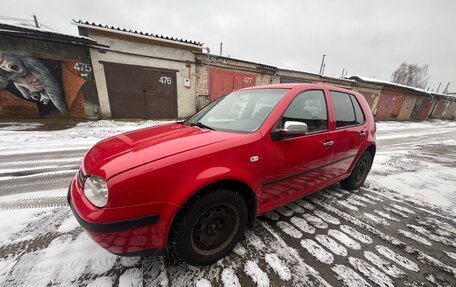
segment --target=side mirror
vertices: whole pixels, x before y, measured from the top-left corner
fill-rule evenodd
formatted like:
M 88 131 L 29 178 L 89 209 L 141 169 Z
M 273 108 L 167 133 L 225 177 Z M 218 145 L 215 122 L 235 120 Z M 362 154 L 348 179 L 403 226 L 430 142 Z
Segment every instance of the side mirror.
M 295 121 L 286 121 L 284 125 L 284 128 L 274 131 L 271 136 L 273 140 L 279 140 L 286 137 L 299 135 L 303 135 L 307 134 L 308 130 L 308 127 L 306 123 L 299 122 Z

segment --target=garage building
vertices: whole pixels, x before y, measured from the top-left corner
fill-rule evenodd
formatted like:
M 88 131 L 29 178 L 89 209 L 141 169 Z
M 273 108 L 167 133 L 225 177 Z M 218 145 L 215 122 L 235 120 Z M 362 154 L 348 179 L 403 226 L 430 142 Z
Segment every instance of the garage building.
M 109 48 L 99 49 L 91 49 L 90 51 L 100 104 L 102 116 L 110 118 L 136 118 L 171 119 L 187 117 L 196 111 L 196 103 L 194 83 L 195 79 L 195 64 L 193 52 L 202 52 L 202 43 L 162 36 L 115 27 L 80 21 L 72 22 L 78 26 L 80 36 L 88 36 L 100 44 L 109 46 Z

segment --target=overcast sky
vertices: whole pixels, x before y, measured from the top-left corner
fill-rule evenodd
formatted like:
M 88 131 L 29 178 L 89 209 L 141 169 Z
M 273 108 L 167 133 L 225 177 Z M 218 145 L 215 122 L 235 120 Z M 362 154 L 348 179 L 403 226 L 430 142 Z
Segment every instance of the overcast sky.
M 220 41 L 224 43 L 223 54 L 236 58 L 287 68 L 318 73 L 322 55 L 327 54 L 325 75 L 340 76 L 343 68 L 347 69 L 349 75 L 361 75 L 389 81 L 391 74 L 401 62 L 429 64 L 430 88 L 436 89 L 440 81 L 444 87 L 451 80 L 450 91 L 456 91 L 456 10 L 456 1 L 448 0 L 380 0 L 352 0 L 288 1 L 284 0 L 232 1 L 202 1 L 194 0 L 172 1 L 122 1 L 68 0 L 52 1 L 48 0 L 32 1 L 13 0 L 2 6 L 1 16 L 29 18 L 35 13 L 40 21 L 60 31 L 76 34 L 76 26 L 70 25 L 71 19 L 78 19 L 203 42 L 211 49 L 211 53 L 218 54 Z

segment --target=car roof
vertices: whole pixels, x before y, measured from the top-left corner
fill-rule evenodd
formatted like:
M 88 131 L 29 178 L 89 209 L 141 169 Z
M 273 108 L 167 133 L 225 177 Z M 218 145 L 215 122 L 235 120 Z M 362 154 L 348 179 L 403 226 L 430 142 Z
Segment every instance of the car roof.
M 353 94 L 358 92 L 352 90 L 346 89 L 339 87 L 322 83 L 284 83 L 280 84 L 270 84 L 266 85 L 254 86 L 246 88 L 241 89 L 243 90 L 260 89 L 268 88 L 275 89 L 308 89 L 317 88 L 321 89 L 321 88 L 325 87 L 331 90 L 335 90 L 349 93 Z

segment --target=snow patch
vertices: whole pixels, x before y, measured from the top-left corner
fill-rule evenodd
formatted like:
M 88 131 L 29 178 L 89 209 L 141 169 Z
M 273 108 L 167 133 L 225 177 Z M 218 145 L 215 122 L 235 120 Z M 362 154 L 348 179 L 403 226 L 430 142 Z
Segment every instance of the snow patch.
M 323 220 L 318 217 L 314 216 L 310 214 L 303 214 L 304 219 L 315 227 L 317 228 L 324 229 L 328 228 L 328 224 L 323 221 Z
M 285 206 L 287 207 L 291 210 L 293 210 L 293 212 L 300 213 L 304 213 L 305 211 L 302 207 L 293 202 L 290 203 Z
M 389 220 L 399 222 L 400 220 L 398 218 L 394 217 L 389 214 L 379 210 L 374 210 L 374 214 L 375 213 Z
M 333 262 L 334 258 L 332 254 L 328 252 L 314 241 L 310 239 L 304 239 L 300 241 L 302 248 L 304 248 L 319 261 L 325 264 L 330 264 Z
M 252 278 L 252 280 L 256 283 L 258 287 L 268 287 L 270 284 L 269 279 L 266 273 L 260 269 L 256 262 L 249 260 L 248 260 L 245 265 L 244 270 L 245 273 Z
M 383 271 L 388 275 L 394 278 L 398 278 L 405 277 L 406 273 L 393 264 L 370 251 L 365 251 L 363 254 L 366 259 Z
M 345 234 L 338 230 L 336 230 L 332 229 L 328 231 L 328 235 L 332 236 L 333 237 L 340 242 L 346 246 L 352 249 L 359 250 L 361 249 L 361 245 L 357 242 Z
M 302 237 L 302 233 L 298 230 L 288 223 L 283 221 L 278 221 L 277 224 L 280 229 L 287 234 L 292 237 L 296 238 L 300 238 Z
M 420 243 L 428 246 L 432 246 L 431 242 L 430 242 L 424 238 L 418 235 L 408 231 L 402 230 L 398 230 L 398 234 L 399 233 L 406 237 L 416 241 Z
M 350 268 L 344 265 L 336 265 L 331 268 L 332 270 L 336 275 L 337 279 L 342 281 L 344 285 L 344 286 L 351 287 L 369 287 L 371 286 L 365 279 Z
M 389 225 L 389 224 L 385 219 L 381 218 L 369 213 L 364 213 L 364 216 L 369 220 L 375 224 Z
M 69 216 L 71 217 L 66 218 L 59 227 L 57 231 L 61 233 L 66 233 L 71 231 L 79 227 L 80 226 L 75 217 L 73 216 Z
M 19 260 L 16 265 L 12 275 L 16 278 L 23 280 L 23 285 L 46 285 L 50 283 L 56 284 L 60 283 L 65 285 L 78 279 L 87 269 L 94 274 L 102 274 L 110 270 L 115 264 L 117 257 L 109 253 L 95 244 L 92 240 L 89 239 L 85 233 L 81 233 L 74 241 L 71 235 L 67 234 L 61 236 L 53 240 L 47 248 L 24 254 Z
M 338 200 L 337 202 L 338 204 L 343 206 L 349 209 L 354 211 L 358 211 L 358 208 L 356 206 L 352 205 L 345 200 Z
M 456 260 L 456 253 L 451 252 L 447 251 L 444 250 L 443 252 L 449 257 L 453 259 L 454 260 Z
M 275 210 L 284 216 L 288 217 L 292 215 L 293 213 L 293 211 L 284 206 L 278 208 Z
M 321 244 L 329 250 L 335 254 L 343 257 L 347 256 L 347 249 L 328 236 L 319 234 L 315 236 L 315 239 Z
M 289 269 L 285 266 L 284 262 L 280 259 L 279 259 L 277 255 L 273 253 L 269 253 L 265 255 L 265 260 L 268 264 L 281 279 L 287 281 L 291 279 L 291 273 Z
M 200 279 L 196 284 L 196 287 L 210 287 L 212 286 L 209 280 L 208 280 L 204 278 Z
M 319 217 L 326 222 L 332 224 L 337 225 L 341 224 L 340 223 L 339 219 L 338 219 L 323 211 L 319 210 L 315 210 L 314 213 L 315 215 Z
M 363 243 L 370 244 L 373 242 L 372 238 L 360 232 L 354 228 L 350 226 L 346 225 L 341 225 L 340 228 L 341 230 L 349 235 L 355 239 Z
M 125 271 L 119 278 L 119 287 L 142 287 L 143 285 L 143 275 L 141 270 L 137 268 L 133 268 Z
M 290 220 L 294 225 L 298 227 L 301 231 L 311 234 L 315 233 L 315 229 L 313 226 L 309 225 L 307 221 L 305 219 L 298 217 L 292 217 Z
M 243 256 L 246 254 L 246 250 L 244 246 L 240 243 L 239 243 L 234 247 L 233 252 L 242 257 Z
M 407 213 L 412 215 L 415 214 L 417 213 L 412 210 L 406 207 L 396 204 L 391 204 L 391 206 L 399 210 Z
M 395 286 L 392 280 L 385 274 L 374 267 L 363 260 L 358 258 L 353 257 L 349 257 L 348 259 L 350 264 L 357 270 L 377 285 L 381 287 L 393 287 Z
M 141 257 L 128 257 L 122 256 L 121 258 L 120 256 L 120 261 L 121 265 L 125 266 L 126 267 L 131 267 L 135 265 L 140 261 Z
M 232 268 L 225 268 L 222 273 L 221 278 L 223 283 L 225 287 L 241 287 L 241 285 L 238 278 L 235 274 Z
M 275 221 L 279 220 L 280 216 L 275 212 L 269 212 L 265 214 L 266 217 L 271 220 Z
M 378 252 L 382 255 L 396 263 L 401 266 L 411 271 L 418 272 L 419 272 L 419 268 L 417 264 L 405 257 L 398 254 L 389 248 L 385 246 L 377 245 L 375 247 L 377 251 Z
M 306 209 L 311 211 L 315 210 L 316 207 L 312 204 L 307 201 L 300 199 L 299 199 L 295 201 L 295 203 Z
M 88 284 L 87 287 L 111 287 L 113 284 L 113 278 L 107 276 L 104 276 L 96 278 L 94 281 L 93 281 Z

